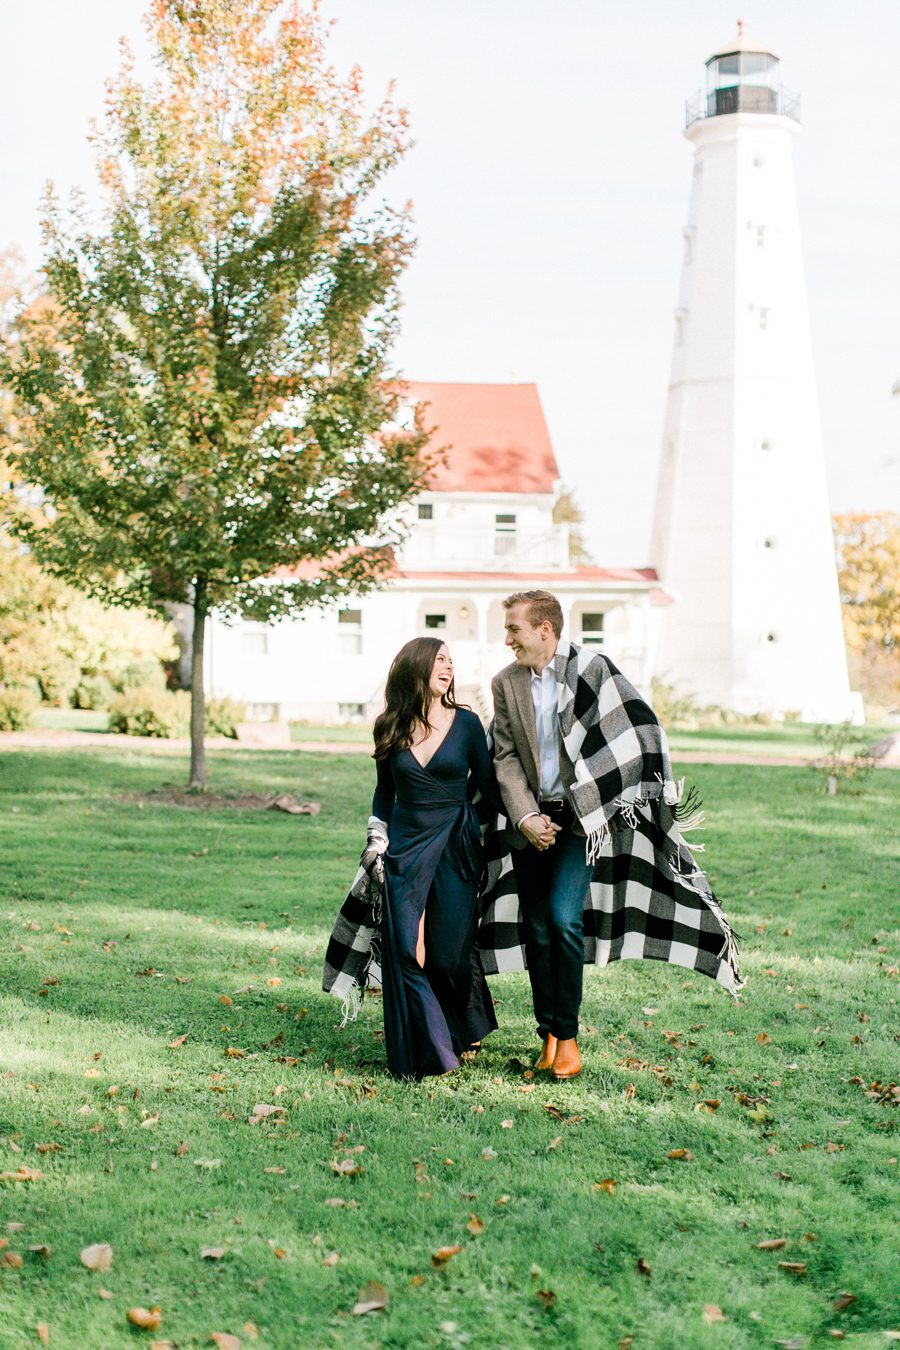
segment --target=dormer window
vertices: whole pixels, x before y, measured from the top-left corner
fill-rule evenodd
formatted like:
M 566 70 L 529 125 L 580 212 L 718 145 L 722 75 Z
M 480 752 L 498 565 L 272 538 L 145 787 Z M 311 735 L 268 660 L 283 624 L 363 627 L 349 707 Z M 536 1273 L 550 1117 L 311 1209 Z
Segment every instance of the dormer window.
M 495 518 L 495 556 L 502 556 L 511 554 L 515 551 L 517 519 L 515 514 L 507 513 L 496 513 Z

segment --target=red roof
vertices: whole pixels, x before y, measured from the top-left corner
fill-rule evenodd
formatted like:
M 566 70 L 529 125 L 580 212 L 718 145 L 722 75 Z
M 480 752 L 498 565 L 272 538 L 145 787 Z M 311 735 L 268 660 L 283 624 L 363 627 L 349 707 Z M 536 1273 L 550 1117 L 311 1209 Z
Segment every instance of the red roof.
M 524 493 L 552 493 L 559 478 L 559 471 L 535 384 L 468 384 L 425 382 L 405 383 L 405 398 L 414 403 L 430 405 L 423 409 L 425 426 L 434 429 L 430 445 L 436 448 L 447 447 L 447 462 L 433 473 L 431 490 Z
M 458 581 L 493 581 L 562 583 L 569 582 L 593 582 L 609 584 L 618 582 L 647 583 L 657 578 L 654 569 L 631 569 L 579 566 L 532 572 L 452 570 L 395 570 L 392 575 L 409 580 Z

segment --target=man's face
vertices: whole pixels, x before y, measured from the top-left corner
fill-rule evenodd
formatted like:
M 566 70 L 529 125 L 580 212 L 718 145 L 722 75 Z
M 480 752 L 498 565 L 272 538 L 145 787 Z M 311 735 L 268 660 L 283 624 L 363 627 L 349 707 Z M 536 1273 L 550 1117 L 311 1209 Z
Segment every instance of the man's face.
M 550 622 L 544 621 L 539 627 L 535 627 L 529 622 L 527 604 L 515 604 L 506 612 L 505 623 L 506 634 L 505 643 L 513 652 L 519 665 L 532 669 L 541 669 L 548 664 L 556 645 L 556 637 Z

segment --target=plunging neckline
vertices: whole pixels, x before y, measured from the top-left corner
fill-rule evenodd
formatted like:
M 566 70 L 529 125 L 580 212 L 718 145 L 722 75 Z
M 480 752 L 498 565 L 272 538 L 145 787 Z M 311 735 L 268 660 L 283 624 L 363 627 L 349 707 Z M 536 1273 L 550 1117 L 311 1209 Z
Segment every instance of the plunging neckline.
M 428 771 L 429 766 L 440 752 L 450 735 L 457 719 L 457 714 L 454 710 L 454 715 L 445 733 L 425 764 L 422 763 L 415 754 L 412 745 L 408 746 L 407 749 L 419 767 L 424 771 Z

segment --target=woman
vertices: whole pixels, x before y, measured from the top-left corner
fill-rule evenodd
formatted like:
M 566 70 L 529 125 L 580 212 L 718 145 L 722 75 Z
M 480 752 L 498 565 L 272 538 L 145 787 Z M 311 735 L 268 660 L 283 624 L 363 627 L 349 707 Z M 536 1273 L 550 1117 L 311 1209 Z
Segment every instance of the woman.
M 393 1076 L 418 1078 L 448 1072 L 498 1024 L 476 950 L 477 900 L 482 867 L 480 830 L 467 793 L 470 774 L 482 795 L 493 805 L 499 800 L 484 731 L 477 716 L 455 702 L 453 664 L 447 646 L 435 637 L 408 641 L 393 660 L 386 685 L 385 708 L 374 724 L 377 782 L 369 825 L 369 850 L 383 853 L 385 883 L 381 927 L 381 953 L 385 1039 L 389 1070 Z

